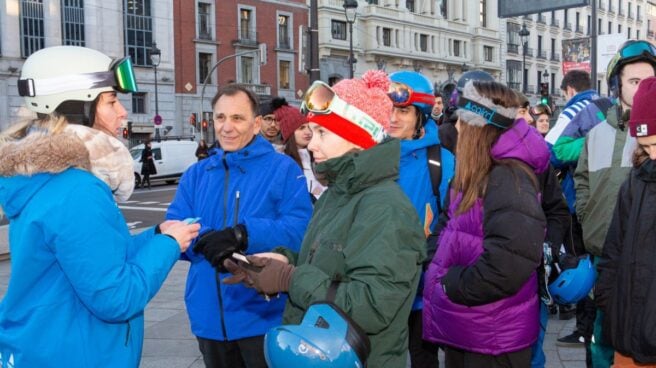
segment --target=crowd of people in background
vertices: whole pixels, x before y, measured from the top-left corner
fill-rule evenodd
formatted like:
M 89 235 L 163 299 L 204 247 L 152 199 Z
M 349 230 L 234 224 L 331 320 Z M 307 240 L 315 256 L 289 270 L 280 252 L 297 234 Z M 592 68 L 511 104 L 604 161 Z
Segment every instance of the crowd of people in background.
M 138 365 L 143 339 L 143 311 L 177 259 L 190 262 L 184 301 L 206 367 L 277 367 L 300 366 L 352 367 L 543 368 L 548 362 L 542 349 L 549 313 L 576 314 L 576 328 L 556 344 L 585 347 L 588 368 L 656 367 L 656 216 L 656 114 L 649 103 L 656 100 L 656 47 L 645 41 L 626 41 L 607 67 L 608 98 L 599 96 L 587 71 L 573 70 L 564 75 L 560 87 L 566 102 L 563 107 L 531 101 L 482 70 L 469 71 L 440 90 L 420 72 L 375 70 L 331 85 L 318 81 L 311 84 L 298 107 L 280 97 L 261 99 L 246 87 L 235 83 L 220 88 L 211 103 L 217 145 L 210 147 L 201 139 L 196 154 L 198 161 L 184 173 L 162 224 L 132 237 L 114 203 L 128 198 L 134 188 L 129 153 L 115 137 L 127 115 L 115 93 L 137 91 L 129 59 L 114 61 L 95 50 L 70 46 L 44 49 L 27 58 L 18 85 L 32 81 L 36 92 L 18 88 L 37 117 L 0 133 L 0 207 L 11 224 L 12 276 L 0 309 L 0 366 L 51 366 L 56 351 L 79 351 L 62 357 L 69 367 Z M 156 171 L 149 142 L 142 154 L 142 187 Z M 56 77 L 77 80 L 73 87 L 48 85 Z M 99 85 L 94 74 L 113 75 Z M 47 76 L 34 72 L 55 64 Z M 57 160 L 39 148 L 53 147 Z M 84 68 L 69 60 L 90 60 Z M 438 361 L 438 350 L 444 350 L 445 362 Z M 55 91 L 42 97 L 39 87 Z

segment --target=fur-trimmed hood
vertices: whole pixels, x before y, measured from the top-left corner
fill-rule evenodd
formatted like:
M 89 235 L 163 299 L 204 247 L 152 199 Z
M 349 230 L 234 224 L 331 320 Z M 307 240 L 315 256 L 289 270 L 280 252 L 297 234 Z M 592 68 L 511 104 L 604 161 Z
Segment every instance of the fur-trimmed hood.
M 71 167 L 75 167 L 91 171 L 89 153 L 81 139 L 69 132 L 51 135 L 46 133 L 37 132 L 31 134 L 20 140 L 3 144 L 0 148 L 0 176 L 7 177 L 18 175 L 30 176 L 39 173 L 59 173 Z
M 60 173 L 70 168 L 76 168 L 89 171 L 108 185 L 118 201 L 128 200 L 134 188 L 134 179 L 132 167 L 132 159 L 126 147 L 115 138 L 94 129 L 78 125 L 68 125 L 61 134 L 36 130 L 21 139 L 0 144 L 0 208 L 10 216 L 20 210 L 27 200 L 47 182 L 52 175 Z

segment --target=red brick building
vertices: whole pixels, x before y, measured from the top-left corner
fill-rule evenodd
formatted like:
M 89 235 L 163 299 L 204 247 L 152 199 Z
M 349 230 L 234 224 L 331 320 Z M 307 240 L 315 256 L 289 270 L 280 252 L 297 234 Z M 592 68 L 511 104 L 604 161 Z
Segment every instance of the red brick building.
M 203 117 L 209 120 L 211 113 L 210 101 L 219 86 L 234 82 L 249 84 L 257 94 L 264 95 L 284 96 L 289 102 L 297 99 L 297 91 L 304 91 L 308 86 L 309 78 L 305 72 L 299 72 L 299 26 L 307 30 L 309 9 L 304 0 L 238 0 L 173 0 L 175 63 L 175 86 L 177 111 L 180 119 L 189 120 L 190 115 L 202 111 Z M 263 43 L 267 45 L 267 63 L 261 66 L 257 47 Z M 207 79 L 202 105 L 200 101 L 203 82 Z

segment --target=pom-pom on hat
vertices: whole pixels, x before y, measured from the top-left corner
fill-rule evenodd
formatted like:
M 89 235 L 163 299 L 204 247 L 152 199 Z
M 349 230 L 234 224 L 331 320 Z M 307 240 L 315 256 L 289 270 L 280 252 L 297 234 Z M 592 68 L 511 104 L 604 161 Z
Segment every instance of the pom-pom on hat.
M 294 131 L 307 122 L 306 117 L 301 114 L 299 109 L 288 104 L 284 97 L 282 98 L 274 98 L 271 104 L 273 108 L 273 113 L 280 126 L 283 142 L 286 142 L 294 133 Z
M 633 103 L 630 113 L 629 126 L 629 130 L 632 137 L 643 137 L 656 135 L 656 111 L 651 104 L 656 98 L 656 77 L 651 77 L 641 81 L 637 91 L 634 96 Z
M 308 120 L 325 127 L 343 138 L 365 149 L 370 148 L 382 141 L 385 136 L 384 132 L 389 126 L 393 105 L 387 94 L 390 82 L 385 72 L 378 70 L 369 70 L 360 78 L 346 79 L 339 82 L 332 87 L 333 90 L 340 99 L 365 113 L 375 121 L 356 123 L 334 113 L 326 115 L 312 113 L 308 113 Z

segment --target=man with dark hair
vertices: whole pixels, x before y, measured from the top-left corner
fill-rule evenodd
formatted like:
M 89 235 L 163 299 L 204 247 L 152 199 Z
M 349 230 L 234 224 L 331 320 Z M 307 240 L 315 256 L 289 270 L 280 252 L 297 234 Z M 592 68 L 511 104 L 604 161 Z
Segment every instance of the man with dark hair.
M 259 134 L 261 122 L 256 117 L 258 109 L 257 97 L 246 87 L 239 85 L 229 85 L 222 88 L 212 100 L 214 129 L 221 148 L 214 155 L 191 166 L 182 176 L 176 195 L 167 212 L 166 219 L 200 218 L 201 228 L 199 240 L 183 254 L 182 258 L 191 262 L 187 282 L 185 300 L 192 331 L 197 338 L 206 367 L 266 367 L 263 350 L 263 335 L 271 328 L 280 324 L 286 297 L 274 298 L 268 301 L 252 289 L 239 285 L 225 285 L 220 281 L 230 274 L 221 267 L 223 261 L 235 252 L 250 254 L 267 252 L 280 245 L 298 251 L 312 211 L 305 178 L 298 165 L 289 156 L 277 154 L 271 145 Z

